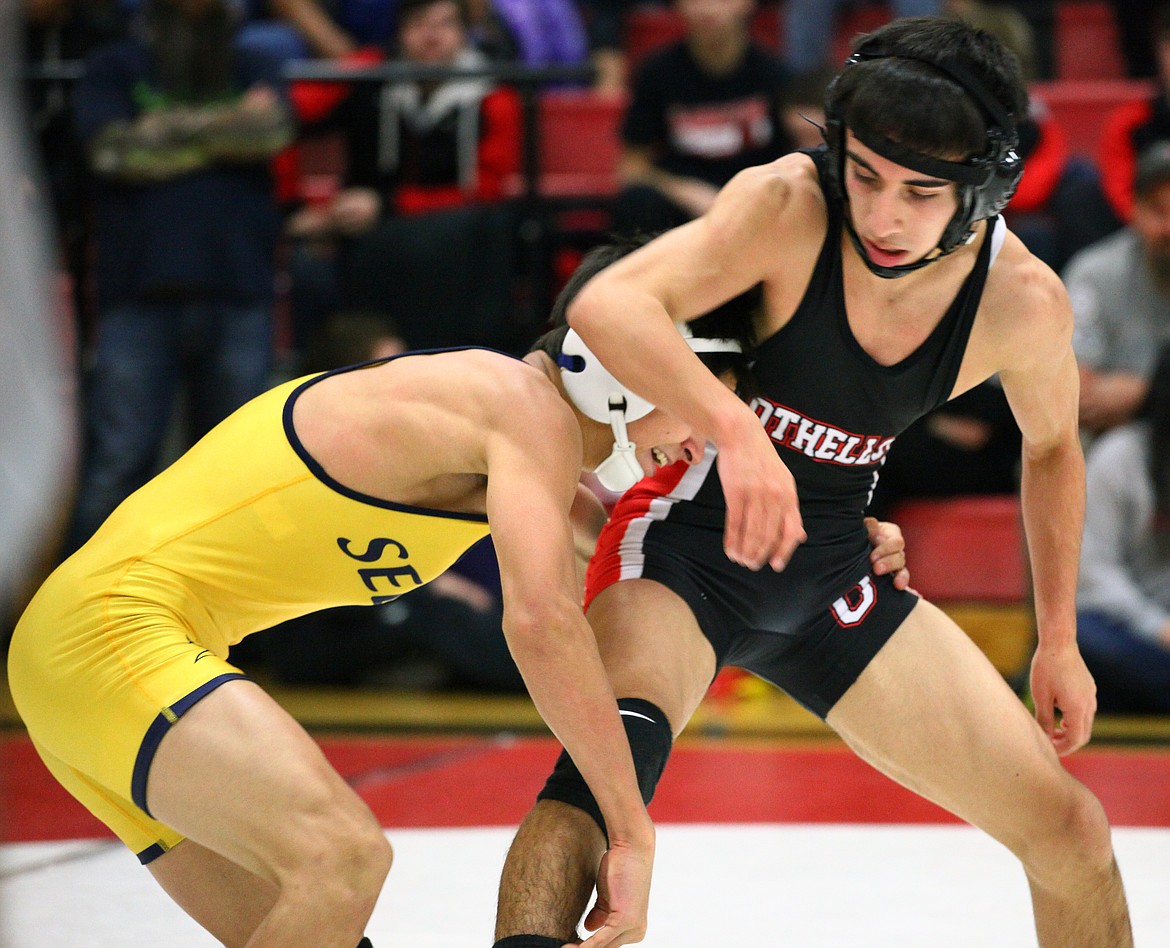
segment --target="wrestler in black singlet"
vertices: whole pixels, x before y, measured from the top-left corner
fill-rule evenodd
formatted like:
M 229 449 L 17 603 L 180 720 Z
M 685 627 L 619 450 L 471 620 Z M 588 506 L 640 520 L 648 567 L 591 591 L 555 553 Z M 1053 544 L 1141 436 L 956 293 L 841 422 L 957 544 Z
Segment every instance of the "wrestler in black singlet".
M 890 577 L 870 574 L 869 542 L 863 519 L 872 488 L 893 438 L 917 418 L 946 401 L 954 387 L 993 254 L 999 219 L 990 220 L 975 266 L 938 326 L 918 349 L 894 366 L 882 366 L 866 353 L 851 333 L 845 311 L 841 254 L 842 204 L 827 193 L 828 229 L 810 284 L 792 319 L 759 347 L 754 370 L 761 394 L 752 403 L 796 481 L 803 525 L 808 537 L 782 572 L 748 570 L 727 560 L 722 544 L 725 504 L 711 448 L 698 466 L 672 465 L 634 487 L 620 499 L 600 540 L 587 579 L 587 601 L 617 579 L 646 578 L 661 582 L 687 601 L 715 650 L 718 663 L 741 666 L 778 685 L 819 716 L 825 716 L 907 616 L 918 599 L 913 593 L 895 590 Z M 825 191 L 825 151 L 810 151 Z

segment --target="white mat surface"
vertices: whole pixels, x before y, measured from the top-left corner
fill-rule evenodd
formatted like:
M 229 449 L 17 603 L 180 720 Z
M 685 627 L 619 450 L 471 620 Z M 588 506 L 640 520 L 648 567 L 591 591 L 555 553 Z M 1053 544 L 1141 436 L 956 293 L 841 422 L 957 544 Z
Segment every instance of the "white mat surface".
M 751 944 L 811 948 L 1024 948 L 1035 945 L 1025 880 L 1014 859 L 1002 847 L 971 828 L 949 826 L 761 825 L 660 825 L 658 859 L 647 948 L 703 948 Z M 78 841 L 0 846 L 0 907 L 5 948 L 125 948 L 132 946 L 204 948 L 214 942 L 174 907 L 130 854 L 114 843 Z M 486 948 L 490 947 L 498 873 L 512 834 L 511 829 L 389 830 L 397 855 L 394 869 L 367 932 L 377 948 Z M 1138 946 L 1170 945 L 1170 829 L 1116 828 L 1116 849 L 1130 900 Z

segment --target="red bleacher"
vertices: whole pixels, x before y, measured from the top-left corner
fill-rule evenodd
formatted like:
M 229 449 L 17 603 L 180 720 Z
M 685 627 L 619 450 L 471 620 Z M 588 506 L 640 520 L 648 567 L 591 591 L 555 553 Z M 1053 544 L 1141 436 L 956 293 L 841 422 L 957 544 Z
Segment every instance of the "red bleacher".
M 963 601 L 1012 604 L 1027 601 L 1029 585 L 1018 497 L 987 495 L 914 500 L 899 503 L 890 518 L 898 523 L 905 537 L 912 585 L 928 599 L 940 602 Z
M 1071 150 L 1075 153 L 1095 157 L 1100 133 L 1110 112 L 1119 105 L 1148 97 L 1154 90 L 1153 80 L 1109 79 L 1058 80 L 1032 84 L 1031 92 L 1045 102 L 1065 132 Z
M 1126 75 L 1117 26 L 1114 20 L 1112 7 L 1102 0 L 1062 0 L 1053 6 L 1054 24 L 1053 52 L 1055 76 L 1063 80 L 1119 79 Z
M 1016 496 L 977 495 L 903 501 L 889 515 L 903 529 L 912 586 L 930 601 L 942 608 L 962 629 L 1015 688 L 1026 688 L 1027 671 L 1036 643 L 1035 621 L 1031 607 L 1031 584 L 1022 525 L 1020 502 Z
M 620 124 L 626 105 L 626 97 L 622 95 L 600 94 L 586 90 L 560 90 L 542 95 L 539 104 L 539 168 L 538 189 L 545 197 L 611 196 L 617 192 L 617 168 L 620 151 Z

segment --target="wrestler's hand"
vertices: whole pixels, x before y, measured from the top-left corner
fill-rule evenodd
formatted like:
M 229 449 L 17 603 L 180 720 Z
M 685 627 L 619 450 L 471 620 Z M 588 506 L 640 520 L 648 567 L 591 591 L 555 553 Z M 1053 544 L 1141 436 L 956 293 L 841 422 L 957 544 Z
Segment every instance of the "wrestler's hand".
M 869 540 L 874 549 L 869 553 L 873 572 L 877 575 L 891 574 L 896 589 L 903 590 L 909 588 L 910 577 L 905 552 L 905 542 L 901 529 L 896 523 L 877 520 L 873 517 L 866 517 L 864 521 L 867 529 Z
M 798 504 L 795 480 L 780 458 L 754 413 L 745 413 L 734 419 L 717 443 L 718 452 L 716 462 L 727 506 L 724 536 L 725 553 L 733 561 L 756 571 L 766 565 L 778 571 L 784 568 L 798 545 L 806 539 Z
M 579 948 L 616 948 L 642 941 L 646 934 L 649 893 L 653 855 L 615 844 L 602 856 L 597 877 L 597 900 L 585 917 L 584 926 L 591 934 Z M 577 948 L 572 944 L 565 948 Z
M 1033 658 L 1031 668 L 1031 687 L 1037 721 L 1048 736 L 1058 754 L 1063 757 L 1088 743 L 1096 710 L 1096 686 L 1075 644 L 1052 646 L 1045 645 L 1042 640 Z

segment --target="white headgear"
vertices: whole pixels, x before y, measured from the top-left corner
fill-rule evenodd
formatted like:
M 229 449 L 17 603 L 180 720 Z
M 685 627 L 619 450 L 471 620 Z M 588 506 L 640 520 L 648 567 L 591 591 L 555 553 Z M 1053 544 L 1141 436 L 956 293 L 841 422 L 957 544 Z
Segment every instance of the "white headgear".
M 656 407 L 623 385 L 606 369 L 574 330 L 569 328 L 557 359 L 566 393 L 581 412 L 595 421 L 610 423 L 615 439 L 613 451 L 593 472 L 607 490 L 618 492 L 626 491 L 646 475 L 635 456 L 636 445 L 628 439 L 626 424 L 648 415 Z M 699 338 L 693 336 L 687 323 L 675 323 L 677 329 L 695 353 L 714 352 L 742 352 L 742 347 L 737 340 L 726 338 Z

